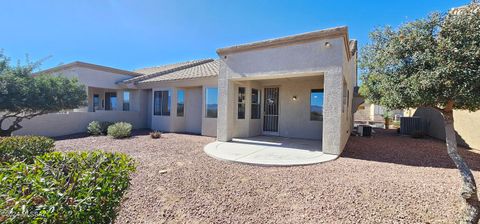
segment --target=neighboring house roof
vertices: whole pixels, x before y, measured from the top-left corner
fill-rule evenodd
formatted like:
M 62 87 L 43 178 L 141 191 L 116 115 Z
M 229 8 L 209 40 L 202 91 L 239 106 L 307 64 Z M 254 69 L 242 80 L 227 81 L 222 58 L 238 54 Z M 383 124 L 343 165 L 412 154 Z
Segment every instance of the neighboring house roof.
M 143 75 L 122 81 L 121 83 L 125 84 L 132 83 L 136 83 L 156 78 L 157 77 L 162 77 L 168 75 L 170 75 L 167 77 L 174 77 L 169 73 L 174 73 L 181 70 L 187 69 L 192 67 L 197 66 L 214 61 L 213 59 L 202 59 L 200 60 L 195 60 L 184 62 L 153 67 L 144 68 L 135 70 L 135 72 L 142 73 Z
M 351 56 L 350 42 L 348 36 L 348 28 L 345 26 L 338 27 L 332 28 L 311 32 L 290 36 L 272 39 L 256 42 L 217 49 L 217 54 L 222 55 L 252 50 L 257 49 L 275 47 L 287 44 L 302 42 L 306 42 L 321 39 L 331 38 L 338 37 L 343 37 L 345 45 L 345 49 L 347 50 L 347 56 L 349 60 Z
M 123 75 L 138 76 L 143 75 L 143 74 L 135 72 L 124 70 L 114 68 L 105 66 L 88 63 L 77 61 L 74 62 L 62 65 L 52 68 L 41 71 L 33 74 L 33 75 L 46 74 L 57 72 L 63 70 L 64 70 L 75 67 L 82 67 L 97 70 L 114 73 Z
M 190 79 L 200 78 L 213 77 L 218 76 L 219 72 L 219 60 L 208 59 L 210 60 L 206 60 L 202 63 L 191 66 L 187 68 L 179 69 L 175 71 L 168 72 L 145 80 L 139 81 L 140 84 L 147 83 L 165 81 L 179 80 Z

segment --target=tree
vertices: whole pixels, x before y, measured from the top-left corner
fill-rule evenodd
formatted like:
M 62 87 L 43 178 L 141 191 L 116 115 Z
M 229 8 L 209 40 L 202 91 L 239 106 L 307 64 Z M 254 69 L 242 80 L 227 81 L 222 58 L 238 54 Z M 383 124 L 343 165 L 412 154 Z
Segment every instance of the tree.
M 30 119 L 36 116 L 68 109 L 74 109 L 84 105 L 86 97 L 85 87 L 79 84 L 76 79 L 71 79 L 61 76 L 56 76 L 45 74 L 36 75 L 35 78 L 32 74 L 33 70 L 39 66 L 39 63 L 32 63 L 28 62 L 24 65 L 19 64 L 15 66 L 11 66 L 8 58 L 0 51 L 0 136 L 10 136 L 13 132 L 22 128 L 21 122 L 25 119 Z
M 444 118 L 447 150 L 450 157 L 460 172 L 463 183 L 461 191 L 461 195 L 465 204 L 461 217 L 461 223 L 477 223 L 479 218 L 479 204 L 475 179 L 467 164 L 458 152 L 454 124 L 453 109 L 475 111 L 480 109 L 480 7 L 478 3 L 473 2 L 468 5 L 452 10 L 446 14 L 434 13 L 426 18 L 404 24 L 396 29 L 388 26 L 374 30 L 370 35 L 371 42 L 364 47 L 360 61 L 360 66 L 364 75 L 360 93 L 373 103 L 394 109 L 403 109 L 421 107 L 431 107 L 439 111 Z

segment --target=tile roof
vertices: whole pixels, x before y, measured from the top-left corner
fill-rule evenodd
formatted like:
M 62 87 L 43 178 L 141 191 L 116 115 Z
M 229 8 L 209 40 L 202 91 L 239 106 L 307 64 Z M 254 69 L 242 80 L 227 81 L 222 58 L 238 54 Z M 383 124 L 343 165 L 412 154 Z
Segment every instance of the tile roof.
M 144 74 L 130 79 L 124 80 L 123 79 L 122 83 L 137 83 L 146 80 L 152 79 L 161 76 L 184 69 L 200 65 L 214 61 L 213 59 L 202 59 L 198 60 L 195 60 L 165 65 L 160 66 L 150 67 L 135 70 L 133 71 L 137 73 Z
M 137 77 L 143 75 L 140 73 L 134 72 L 105 66 L 94 64 L 79 61 L 75 61 L 75 62 L 70 63 L 44 70 L 35 73 L 32 75 L 46 74 L 53 73 L 74 67 L 82 67 L 97 70 L 123 75 L 128 75 Z
M 189 68 L 180 69 L 144 80 L 138 82 L 140 83 L 147 83 L 165 81 L 191 79 L 218 76 L 219 70 L 219 60 L 210 60 L 210 61 L 193 66 L 187 67 Z

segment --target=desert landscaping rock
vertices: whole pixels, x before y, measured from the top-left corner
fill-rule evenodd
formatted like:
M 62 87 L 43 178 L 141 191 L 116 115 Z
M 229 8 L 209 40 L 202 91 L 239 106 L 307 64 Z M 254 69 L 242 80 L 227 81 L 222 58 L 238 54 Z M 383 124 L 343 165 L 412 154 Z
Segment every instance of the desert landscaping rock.
M 427 223 L 453 223 L 461 205 L 458 195 L 460 184 L 460 176 L 448 156 L 444 142 L 431 139 L 415 139 L 397 136 L 393 131 L 378 131 L 373 138 L 351 137 L 342 156 L 334 161 L 316 165 L 293 167 L 263 167 L 225 162 L 207 156 L 203 151 L 203 146 L 215 140 L 209 137 L 178 134 L 163 134 L 161 139 L 151 139 L 148 132 L 139 132 L 133 138 L 117 140 L 107 137 L 81 137 L 59 140 L 55 144 L 60 151 L 99 149 L 127 153 L 138 161 L 137 171 L 132 177 L 132 184 L 121 206 L 116 223 Z M 472 150 L 460 150 L 473 171 L 476 178 L 480 180 L 480 155 Z

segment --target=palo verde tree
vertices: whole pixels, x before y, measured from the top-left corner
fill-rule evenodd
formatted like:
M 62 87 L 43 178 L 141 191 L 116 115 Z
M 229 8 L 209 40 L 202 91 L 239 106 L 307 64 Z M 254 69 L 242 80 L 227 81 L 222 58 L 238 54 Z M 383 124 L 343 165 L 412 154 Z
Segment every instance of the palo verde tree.
M 430 107 L 439 111 L 444 118 L 447 150 L 450 157 L 460 172 L 463 183 L 460 196 L 464 199 L 465 207 L 461 214 L 461 223 L 477 223 L 479 218 L 479 204 L 475 180 L 470 169 L 458 152 L 454 124 L 453 109 L 476 111 L 480 109 L 480 5 L 474 1 L 468 5 L 454 9 L 445 14 L 434 13 L 426 18 L 404 24 L 396 29 L 388 26 L 374 30 L 370 35 L 371 42 L 364 47 L 360 61 L 360 66 L 364 74 L 361 92 L 369 101 L 393 109 L 403 109 L 421 107 Z
M 13 132 L 22 128 L 21 122 L 25 119 L 30 119 L 36 116 L 68 109 L 73 109 L 83 105 L 86 98 L 85 86 L 79 84 L 77 80 L 64 77 L 44 74 L 32 76 L 33 70 L 38 67 L 39 63 L 31 63 L 27 62 L 25 66 L 20 64 L 12 67 L 8 58 L 0 51 L 0 136 L 10 136 Z

